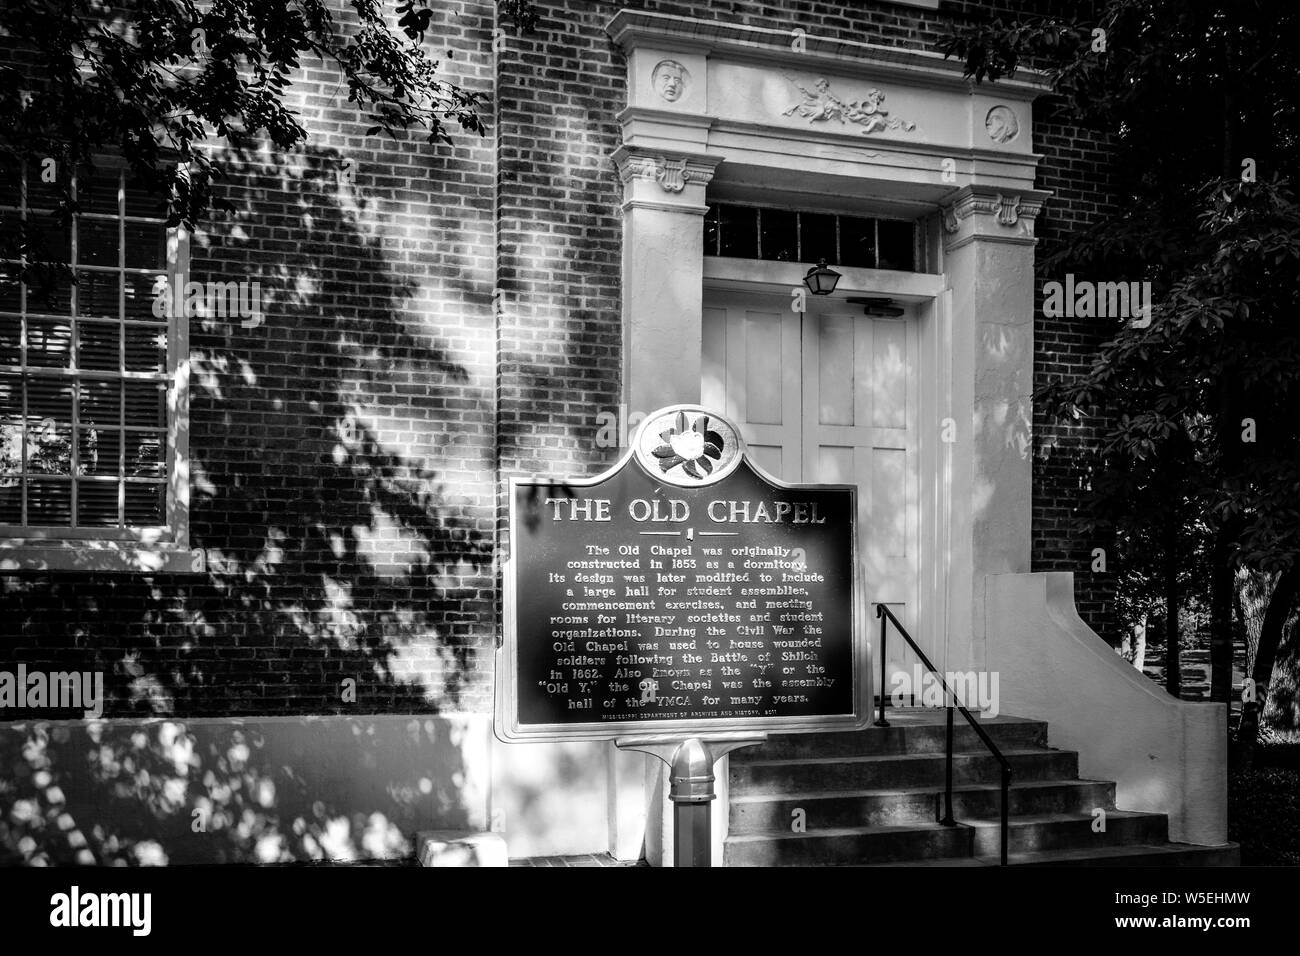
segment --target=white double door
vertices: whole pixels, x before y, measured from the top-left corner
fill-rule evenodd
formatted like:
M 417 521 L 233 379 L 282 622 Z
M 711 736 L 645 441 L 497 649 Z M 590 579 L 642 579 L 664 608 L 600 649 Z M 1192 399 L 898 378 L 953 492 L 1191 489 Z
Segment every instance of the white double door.
M 847 303 L 843 294 L 827 297 L 806 296 L 806 313 L 793 312 L 791 296 L 706 288 L 703 315 L 702 405 L 724 412 L 739 427 L 755 461 L 770 474 L 786 482 L 845 483 L 858 486 L 858 553 L 864 576 L 875 683 L 879 684 L 878 625 L 871 604 L 885 601 L 933 659 L 929 636 L 917 632 L 917 602 L 919 581 L 918 380 L 917 318 L 910 309 L 900 319 L 866 317 L 861 306 Z M 914 656 L 891 630 L 887 657 L 910 670 Z

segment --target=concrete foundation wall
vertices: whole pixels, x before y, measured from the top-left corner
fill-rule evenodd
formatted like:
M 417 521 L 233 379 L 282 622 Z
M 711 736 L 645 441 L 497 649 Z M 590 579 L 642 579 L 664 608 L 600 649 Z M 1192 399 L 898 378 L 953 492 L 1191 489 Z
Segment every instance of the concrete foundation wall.
M 0 864 L 182 864 L 409 858 L 418 830 L 442 829 L 502 832 L 511 856 L 604 852 L 610 849 L 609 774 L 612 744 L 502 745 L 494 739 L 486 716 L 416 716 L 236 719 L 60 721 L 0 724 Z M 623 855 L 636 859 L 641 852 L 640 835 L 624 840 Z M 623 799 L 632 820 L 644 799 L 639 792 Z
M 1121 809 L 1167 813 L 1171 841 L 1217 846 L 1227 842 L 1227 748 L 1225 704 L 1182 701 L 1169 696 L 1106 645 L 1079 617 L 1074 606 L 1071 573 L 993 574 L 985 578 L 988 670 L 1000 673 L 1002 712 L 1048 721 L 1051 745 L 1078 751 L 1081 777 L 1117 781 L 1116 804 Z
M 278 862 L 409 857 L 416 832 L 432 828 L 501 832 L 511 857 L 610 852 L 620 858 L 671 864 L 671 816 L 662 764 L 641 754 L 618 752 L 611 743 L 503 744 L 496 740 L 485 715 L 389 716 L 15 722 L 0 726 L 0 864 Z M 1226 747 L 1223 706 L 1171 699 L 1112 651 L 1074 612 L 1072 576 L 1064 573 L 995 574 L 985 577 L 987 669 L 999 672 L 1003 712 L 1049 721 L 1052 745 L 1079 751 L 1083 777 L 1116 780 L 1119 808 L 1168 813 L 1171 840 L 1206 845 L 1226 843 Z M 722 760 L 714 822 L 715 845 L 726 833 L 726 760 Z

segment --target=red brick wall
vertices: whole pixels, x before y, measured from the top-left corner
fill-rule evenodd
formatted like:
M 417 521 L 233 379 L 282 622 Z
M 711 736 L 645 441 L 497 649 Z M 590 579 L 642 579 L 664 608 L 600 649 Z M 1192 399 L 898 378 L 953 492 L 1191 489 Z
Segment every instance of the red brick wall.
M 1036 264 L 1035 383 L 1082 374 L 1090 365 L 1099 345 L 1114 333 L 1114 320 L 1042 316 L 1042 283 L 1065 280 L 1068 265 L 1048 270 L 1043 259 L 1068 235 L 1097 221 L 1113 208 L 1108 153 L 1100 137 L 1056 119 L 1051 102 L 1039 100 L 1035 108 L 1036 151 L 1043 154 L 1038 173 L 1038 186 L 1054 193 L 1035 225 L 1040 242 Z M 1075 572 L 1075 599 L 1081 617 L 1102 636 L 1113 642 L 1119 641 L 1114 607 L 1115 565 L 1111 541 L 1086 536 L 1074 529 L 1080 503 L 1088 485 L 1092 450 L 1098 446 L 1102 426 L 1095 420 L 1066 425 L 1047 418 L 1040 406 L 1034 414 L 1033 535 L 1033 570 Z M 1094 548 L 1105 551 L 1105 571 L 1094 571 Z
M 216 221 L 193 241 L 192 280 L 259 280 L 266 300 L 264 324 L 246 330 L 236 321 L 191 321 L 192 545 L 206 549 L 211 571 L 198 577 L 85 574 L 3 575 L 2 657 L 37 667 L 105 670 L 108 717 L 159 712 L 189 715 L 488 710 L 494 629 L 493 504 L 495 334 L 493 320 L 493 139 L 457 133 L 453 148 L 362 135 L 369 124 L 349 103 L 336 73 L 306 63 L 292 93 L 311 138 L 300 154 L 239 158 L 226 195 L 240 211 L 234 221 Z M 440 4 L 428 45 L 450 78 L 486 92 L 492 88 L 492 3 Z M 355 189 L 340 180 L 342 162 L 356 162 Z M 355 704 L 343 699 L 348 678 L 355 681 Z
M 363 137 L 367 123 L 341 98 L 335 74 L 308 66 L 294 91 L 312 139 L 301 155 L 245 157 L 228 192 L 242 213 L 233 221 L 215 223 L 193 243 L 192 279 L 258 280 L 270 299 L 263 326 L 244 330 L 236 322 L 192 323 L 192 543 L 209 554 L 210 572 L 196 577 L 73 574 L 0 576 L 0 640 L 4 657 L 33 667 L 99 669 L 107 672 L 108 716 L 489 710 L 497 595 L 493 548 L 503 532 L 499 475 L 591 472 L 616 454 L 596 446 L 597 415 L 619 403 L 621 187 L 608 157 L 619 141 L 615 115 L 625 102 L 623 60 L 603 30 L 619 4 L 589 0 L 541 4 L 537 33 L 493 45 L 492 2 L 440 2 L 430 41 L 449 76 L 475 89 L 497 92 L 497 141 L 459 134 L 451 149 Z M 938 13 L 888 3 L 774 2 L 628 2 L 627 6 L 894 45 L 932 45 L 947 20 L 973 4 L 951 4 Z M 1044 115 L 1036 148 L 1045 154 L 1040 183 L 1057 193 L 1037 222 L 1045 246 L 1104 207 L 1104 151 Z M 1092 543 L 1073 540 L 1068 529 L 1074 493 L 1064 458 L 1035 460 L 1034 566 L 1075 570 L 1084 614 L 1101 623 L 1107 585 L 1087 573 Z M 1080 368 L 1096 335 L 1091 328 L 1038 318 L 1037 376 Z M 1036 420 L 1037 448 L 1078 443 Z M 356 161 L 355 188 L 339 181 L 342 161 Z M 342 700 L 348 678 L 356 680 L 356 703 Z

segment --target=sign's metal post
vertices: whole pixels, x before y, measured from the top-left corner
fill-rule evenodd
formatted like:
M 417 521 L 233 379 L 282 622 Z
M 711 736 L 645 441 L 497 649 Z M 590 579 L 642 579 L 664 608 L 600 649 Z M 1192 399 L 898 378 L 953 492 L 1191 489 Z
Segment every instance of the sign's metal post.
M 670 764 L 670 799 L 674 809 L 674 866 L 711 866 L 711 835 L 710 831 L 711 803 L 716 797 L 712 755 L 708 744 L 698 738 L 690 738 L 678 746 Z
M 652 754 L 669 766 L 670 778 L 670 799 L 674 809 L 674 867 L 711 866 L 711 803 L 716 799 L 714 765 L 716 761 L 733 750 L 766 742 L 767 734 L 714 734 L 707 738 L 660 736 L 622 737 L 615 740 L 617 748 Z

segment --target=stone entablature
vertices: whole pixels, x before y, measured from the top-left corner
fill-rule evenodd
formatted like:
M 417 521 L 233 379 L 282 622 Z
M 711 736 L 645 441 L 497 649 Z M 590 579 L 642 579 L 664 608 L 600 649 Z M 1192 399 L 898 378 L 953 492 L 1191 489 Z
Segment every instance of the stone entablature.
M 831 42 L 813 36 L 623 9 L 612 19 L 607 31 L 628 53 L 628 106 L 620 115 L 627 148 L 727 153 L 733 165 L 773 166 L 783 161 L 781 142 L 796 143 L 807 173 L 853 168 L 853 176 L 906 185 L 909 198 L 933 204 L 963 186 L 977 183 L 1006 190 L 1032 190 L 1038 156 L 1032 152 L 1032 100 L 1046 88 L 1040 76 L 977 86 L 962 76 L 960 63 L 929 53 L 863 43 Z

